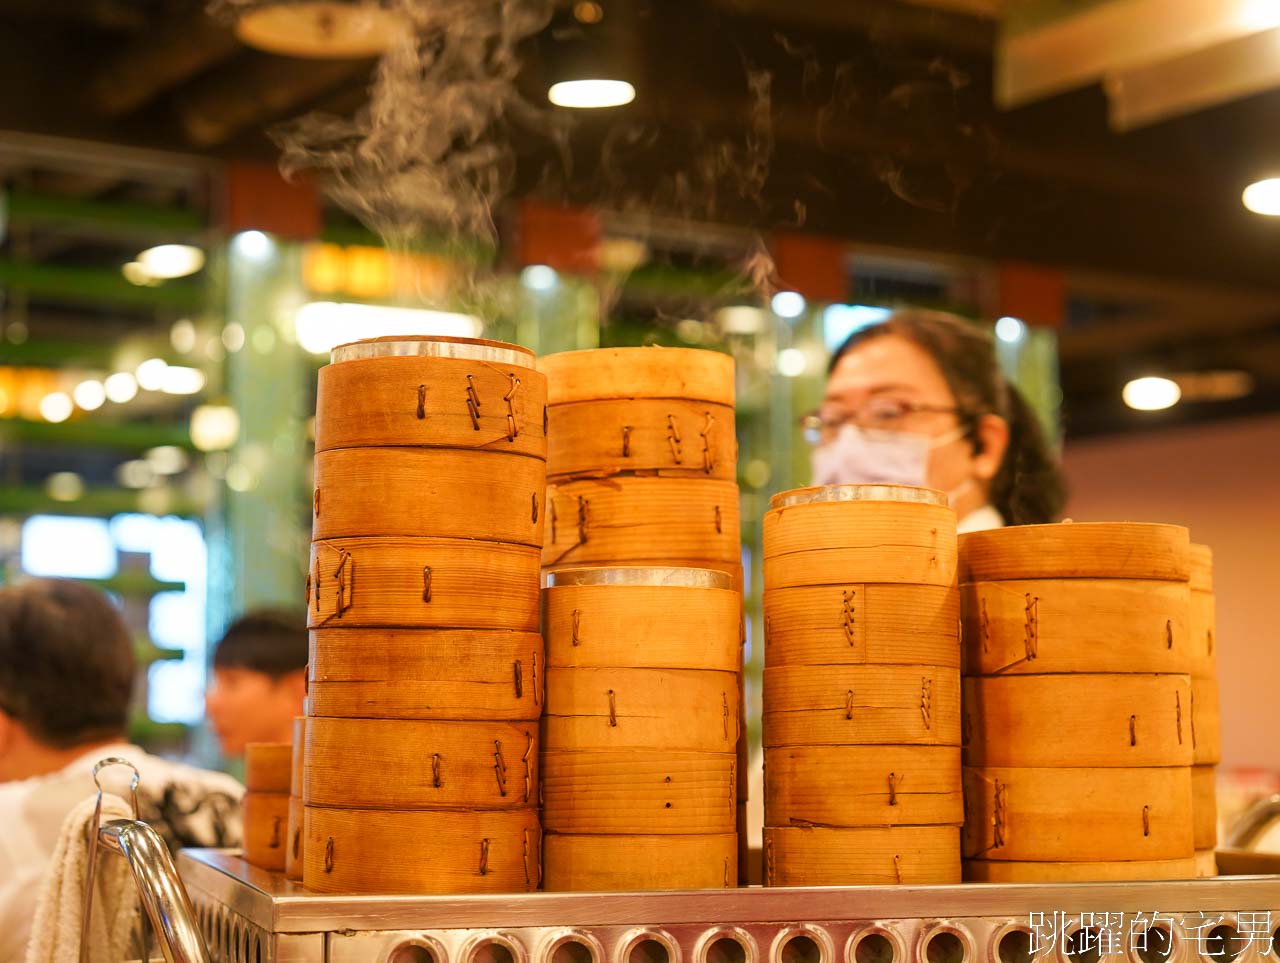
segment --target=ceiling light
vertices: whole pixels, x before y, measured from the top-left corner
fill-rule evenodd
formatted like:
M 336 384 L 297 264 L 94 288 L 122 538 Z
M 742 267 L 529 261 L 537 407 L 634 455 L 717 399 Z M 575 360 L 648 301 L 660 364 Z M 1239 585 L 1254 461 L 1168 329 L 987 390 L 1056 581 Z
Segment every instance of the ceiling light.
M 126 403 L 136 396 L 138 389 L 138 384 L 134 375 L 127 372 L 118 372 L 109 376 L 104 383 L 106 398 L 115 403 Z
M 233 250 L 238 254 L 252 261 L 262 261 L 270 256 L 274 246 L 269 236 L 262 231 L 254 230 L 239 232 L 233 239 L 232 244 Z
M 45 489 L 47 496 L 53 500 L 63 502 L 77 501 L 84 494 L 85 486 L 82 477 L 74 472 L 55 472 L 48 476 L 46 480 Z
M 141 262 L 135 261 L 122 265 L 121 274 L 131 283 L 138 286 L 157 286 L 162 280 L 153 275 Z
M 760 308 L 750 305 L 732 305 L 721 308 L 715 312 L 714 318 L 724 332 L 732 334 L 752 334 L 762 330 L 764 321 L 764 312 Z
M 63 391 L 49 393 L 44 396 L 39 403 L 40 416 L 50 423 L 60 423 L 66 421 L 74 411 L 74 404 L 71 397 Z
M 400 308 L 345 302 L 310 302 L 299 308 L 295 317 L 295 330 L 299 346 L 313 354 L 324 354 L 338 345 L 364 339 L 399 335 L 420 336 L 476 337 L 483 331 L 480 319 L 465 314 L 432 310 Z
M 521 283 L 529 289 L 541 292 L 545 292 L 554 288 L 558 282 L 558 273 L 549 266 L 541 264 L 527 266 L 521 271 Z
M 1022 340 L 1026 332 L 1026 326 L 1020 319 L 1010 316 L 1006 316 L 998 319 L 995 324 L 995 334 L 1000 341 L 1011 344 L 1015 344 Z
M 189 463 L 189 456 L 183 448 L 172 445 L 154 447 L 143 454 L 144 459 L 149 468 L 157 475 L 172 475 L 177 474 L 185 470 Z
M 1178 403 L 1181 397 L 1181 389 L 1175 381 L 1164 377 L 1148 376 L 1129 381 L 1123 388 L 1122 397 L 1127 406 L 1136 410 L 1151 411 L 1167 409 Z
M 1245 207 L 1253 213 L 1268 216 L 1280 216 L 1280 176 L 1256 181 L 1244 189 L 1242 196 L 1242 200 Z
M 184 318 L 175 322 L 170 329 L 170 341 L 174 349 L 182 354 L 188 354 L 196 348 L 197 342 L 197 331 L 192 321 Z
M 788 348 L 779 352 L 777 359 L 777 371 L 785 377 L 797 377 L 805 372 L 807 365 L 807 359 L 804 352 L 797 348 Z
M 160 390 L 166 394 L 179 395 L 193 395 L 198 393 L 204 388 L 206 381 L 204 373 L 200 370 L 195 368 L 178 366 L 166 366 L 161 375 Z
M 222 343 L 228 352 L 235 353 L 241 350 L 245 344 L 245 330 L 239 323 L 233 322 L 226 325 L 222 332 Z
M 168 366 L 164 360 L 156 358 L 151 358 L 139 364 L 135 371 L 137 384 L 141 389 L 149 391 L 160 391 L 164 383 L 164 373 Z
M 236 36 L 246 44 L 267 52 L 286 56 L 319 59 L 356 59 L 377 56 L 385 52 L 409 32 L 410 24 L 405 17 L 381 3 L 343 0 L 293 0 L 293 2 L 258 2 L 245 5 L 253 8 L 240 14 L 235 27 Z
M 771 307 L 774 313 L 783 318 L 794 319 L 801 317 L 805 312 L 807 305 L 805 298 L 799 293 L 795 291 L 786 290 L 777 292 L 771 299 Z
M 240 419 L 235 409 L 229 406 L 211 404 L 198 406 L 192 413 L 190 425 L 190 437 L 196 448 L 202 451 L 209 452 L 224 450 L 229 448 L 237 441 L 240 425 Z
M 117 482 L 123 487 L 133 489 L 142 489 L 151 485 L 155 479 L 155 474 L 150 465 L 144 460 L 136 459 L 121 463 L 117 468 L 115 474 Z
M 548 91 L 548 99 L 554 105 L 567 108 L 582 109 L 592 109 L 622 106 L 633 101 L 636 94 L 634 86 L 628 81 L 598 78 L 561 81 L 551 85 Z
M 164 244 L 147 249 L 138 254 L 135 263 L 140 264 L 144 270 L 154 278 L 169 279 L 187 276 L 197 272 L 205 265 L 205 254 L 201 249 L 190 245 L 178 244 Z
M 102 382 L 95 379 L 89 379 L 77 384 L 72 394 L 75 404 L 85 411 L 94 411 L 103 405 L 106 399 L 106 392 Z

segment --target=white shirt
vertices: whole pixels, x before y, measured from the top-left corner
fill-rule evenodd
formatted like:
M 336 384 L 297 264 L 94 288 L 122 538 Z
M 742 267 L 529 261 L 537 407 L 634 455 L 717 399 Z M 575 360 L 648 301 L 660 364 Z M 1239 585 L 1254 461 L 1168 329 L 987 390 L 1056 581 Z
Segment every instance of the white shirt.
M 987 504 L 975 510 L 958 520 L 957 527 L 957 534 L 962 534 L 1001 528 L 1005 527 L 1005 521 L 999 511 L 991 505 Z
M 239 801 L 244 788 L 232 777 L 159 758 L 125 742 L 93 749 L 56 773 L 0 784 L 0 962 L 23 960 L 41 881 L 48 868 L 63 820 L 78 803 L 97 792 L 91 772 L 98 760 L 114 756 L 128 759 L 139 771 L 139 815 L 174 848 L 184 845 L 220 846 L 239 845 L 241 832 Z M 104 788 L 129 802 L 130 769 L 113 765 L 99 773 Z

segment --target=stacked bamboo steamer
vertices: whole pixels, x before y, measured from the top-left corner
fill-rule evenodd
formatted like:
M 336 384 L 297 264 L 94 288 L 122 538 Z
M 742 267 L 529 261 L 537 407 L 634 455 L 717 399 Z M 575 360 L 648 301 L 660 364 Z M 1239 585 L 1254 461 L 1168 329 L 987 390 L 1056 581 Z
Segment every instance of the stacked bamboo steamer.
M 243 854 L 246 861 L 257 867 L 281 872 L 285 867 L 292 761 L 292 746 L 287 743 L 250 743 L 245 748 L 245 779 L 246 791 L 242 799 L 244 834 Z
M 1014 882 L 1187 878 L 1193 875 L 1191 766 L 1193 755 L 1187 530 L 1178 526 L 1122 523 L 1068 524 L 1013 527 L 963 535 L 959 539 L 964 652 L 965 876 L 973 881 Z
M 1217 872 L 1214 850 L 1217 841 L 1216 768 L 1221 759 L 1219 700 L 1214 640 L 1215 628 L 1215 599 L 1213 589 L 1213 557 L 1208 546 L 1193 543 L 1190 547 L 1190 637 L 1192 653 L 1191 680 L 1193 707 L 1193 732 L 1194 765 L 1192 771 L 1196 876 L 1215 876 Z
M 545 889 L 597 891 L 713 888 L 733 886 L 737 879 L 736 786 L 740 658 L 739 597 L 728 574 L 707 569 L 608 567 L 591 569 L 562 569 L 550 574 L 544 594 L 544 627 L 548 664 L 542 764 Z
M 953 883 L 961 880 L 959 829 L 962 820 L 960 741 L 959 607 L 956 580 L 956 517 L 941 492 L 903 486 L 867 485 L 804 489 L 776 495 L 764 520 L 764 604 L 766 631 L 764 688 L 765 821 L 763 858 L 766 885 L 866 885 Z
M 397 337 L 339 346 L 318 376 L 313 537 L 307 599 L 311 638 L 304 774 L 303 882 L 308 889 L 326 892 L 479 893 L 534 890 L 539 883 L 538 730 L 546 663 L 539 628 L 539 561 L 545 506 L 545 381 L 525 348 L 490 341 Z
M 305 816 L 303 799 L 305 734 L 306 716 L 294 718 L 286 845 L 284 868 L 285 874 L 291 880 L 299 881 L 303 880 L 303 836 Z
M 545 569 L 590 566 L 688 567 L 725 572 L 740 596 L 743 590 L 735 421 L 734 362 L 729 355 L 709 350 L 644 347 L 596 349 L 555 354 L 539 359 L 539 368 L 548 377 L 548 512 L 542 561 Z M 747 787 L 745 704 L 740 687 L 738 701 L 737 817 L 740 847 L 746 847 L 745 814 Z M 746 858 L 738 859 L 740 870 L 745 872 Z

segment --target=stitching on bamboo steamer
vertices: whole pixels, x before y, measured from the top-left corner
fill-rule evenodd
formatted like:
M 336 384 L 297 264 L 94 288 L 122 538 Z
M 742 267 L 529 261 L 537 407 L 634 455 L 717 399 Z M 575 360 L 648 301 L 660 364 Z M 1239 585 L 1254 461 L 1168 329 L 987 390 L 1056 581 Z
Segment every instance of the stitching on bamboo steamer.
M 642 347 L 589 349 L 545 355 L 537 360 L 538 369 L 547 379 L 549 404 L 556 406 L 578 402 L 612 399 L 681 399 L 733 406 L 734 402 L 734 360 L 730 355 L 703 349 L 646 346 Z
M 960 585 L 966 672 L 974 675 L 1153 672 L 1184 675 L 1192 669 L 1191 651 L 1185 641 L 1189 636 L 1190 591 L 1184 582 L 1126 579 L 1041 579 L 970 583 Z
M 1156 880 L 1183 880 L 1193 878 L 1195 871 L 1195 859 L 1170 859 L 1172 860 L 1095 862 L 1078 861 L 1062 862 L 1028 862 L 993 860 L 965 860 L 963 864 L 964 879 L 968 882 L 1009 883 L 1139 881 Z
M 1192 768 L 1191 778 L 1192 790 L 1192 807 L 1194 843 L 1196 851 L 1211 850 L 1216 846 L 1217 836 L 1216 774 L 1215 767 L 1208 765 L 1197 765 Z
M 737 834 L 604 835 L 564 834 L 546 832 L 543 841 L 544 887 L 548 891 L 612 891 L 714 889 L 724 886 L 724 866 L 728 864 L 730 884 L 737 877 Z
M 275 871 L 284 871 L 286 850 L 283 844 L 287 835 L 290 796 L 286 793 L 246 791 L 241 801 L 243 824 L 243 854 L 246 861 L 255 866 Z
M 452 358 L 397 357 L 349 361 L 322 367 L 318 377 L 316 443 L 318 453 L 338 449 L 404 445 L 517 452 L 544 460 L 547 452 L 545 422 L 540 432 L 536 412 L 546 404 L 546 378 L 529 368 Z M 483 406 L 480 398 L 502 398 L 506 404 Z M 520 382 L 517 391 L 511 395 L 513 380 Z
M 1221 761 L 1221 725 L 1218 683 L 1216 678 L 1192 678 L 1189 699 L 1191 722 L 1193 756 L 1195 765 L 1215 764 Z
M 1070 523 L 1018 526 L 997 530 L 960 534 L 960 582 L 1076 578 L 1116 578 L 1188 581 L 1190 562 L 1188 529 L 1171 524 L 1127 523 Z
M 252 791 L 289 794 L 293 765 L 293 748 L 291 742 L 248 743 L 245 752 L 245 788 Z
M 537 809 L 447 811 L 443 810 L 404 811 L 333 808 L 307 805 L 304 851 L 304 886 L 320 892 L 448 894 L 520 892 L 532 887 L 528 880 L 526 841 L 538 833 Z
M 955 826 L 899 826 L 893 827 L 830 828 L 824 827 L 765 827 L 764 836 L 773 853 L 773 868 L 770 885 L 795 886 L 820 885 L 921 885 L 959 882 L 961 873 L 957 836 L 959 831 Z
M 286 877 L 299 882 L 302 877 L 302 843 L 304 806 L 302 799 L 298 796 L 290 795 L 288 805 L 288 811 L 284 869 Z

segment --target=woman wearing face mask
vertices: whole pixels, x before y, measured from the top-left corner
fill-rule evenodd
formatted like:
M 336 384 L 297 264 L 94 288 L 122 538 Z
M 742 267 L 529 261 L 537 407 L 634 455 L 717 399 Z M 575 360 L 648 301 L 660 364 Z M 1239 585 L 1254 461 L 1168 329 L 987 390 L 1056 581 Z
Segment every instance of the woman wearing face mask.
M 895 483 L 926 486 L 946 492 L 959 516 L 959 532 L 1055 521 L 1066 500 L 1062 476 L 1036 417 L 1023 397 L 1000 373 L 991 336 L 953 315 L 921 310 L 903 310 L 880 323 L 855 332 L 834 354 L 822 407 L 803 420 L 806 436 L 813 445 L 813 484 Z

